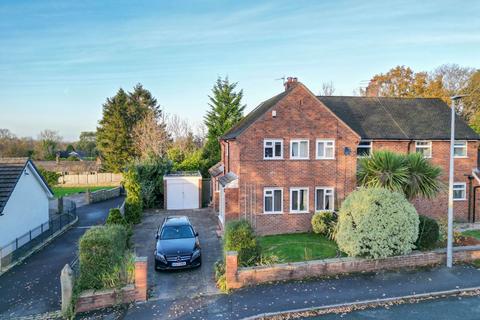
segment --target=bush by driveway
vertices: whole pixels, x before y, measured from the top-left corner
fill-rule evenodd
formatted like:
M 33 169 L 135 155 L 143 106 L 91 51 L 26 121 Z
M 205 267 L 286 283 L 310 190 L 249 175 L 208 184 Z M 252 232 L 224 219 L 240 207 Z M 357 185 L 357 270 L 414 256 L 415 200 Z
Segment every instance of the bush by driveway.
M 149 299 L 166 299 L 192 297 L 199 295 L 208 295 L 220 293 L 215 285 L 214 274 L 214 263 L 221 258 L 221 239 L 218 238 L 216 233 L 217 225 L 217 218 L 213 212 L 209 209 L 192 210 L 159 211 L 153 210 L 145 212 L 141 223 L 135 226 L 134 233 L 132 240 L 134 247 L 137 256 L 148 256 L 148 275 Z M 155 234 L 159 226 L 167 215 L 183 215 L 188 216 L 195 229 L 199 234 L 199 238 L 202 250 L 202 267 L 195 269 L 190 269 L 174 271 L 156 271 L 154 268 L 154 261 L 153 254 L 155 247 Z

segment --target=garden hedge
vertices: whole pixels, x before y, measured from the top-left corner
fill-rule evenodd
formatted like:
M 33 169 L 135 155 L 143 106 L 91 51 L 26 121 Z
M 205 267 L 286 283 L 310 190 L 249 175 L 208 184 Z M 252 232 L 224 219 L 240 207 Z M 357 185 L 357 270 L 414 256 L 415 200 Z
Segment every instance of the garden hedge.
M 244 220 L 237 220 L 226 223 L 224 242 L 224 252 L 231 251 L 238 251 L 238 263 L 243 266 L 254 265 L 259 260 L 260 254 L 260 248 L 252 227 L 248 221 Z
M 93 289 L 100 289 L 113 287 L 109 280 L 118 276 L 119 271 L 122 267 L 125 261 L 127 245 L 127 228 L 121 225 L 116 224 L 112 225 L 90 228 L 81 238 L 79 244 L 79 255 L 80 271 L 78 279 L 78 286 L 80 290 Z
M 339 211 L 339 218 L 335 238 L 340 250 L 351 256 L 361 256 L 371 258 L 382 258 L 390 256 L 409 254 L 415 247 L 415 242 L 418 236 L 419 224 L 419 217 L 413 205 L 402 194 L 381 188 L 362 188 L 351 193 L 344 201 Z
M 420 214 L 419 219 L 419 233 L 418 238 L 415 244 L 417 248 L 422 250 L 426 249 L 430 249 L 434 247 L 438 243 L 440 235 L 439 225 L 436 220 L 426 216 Z

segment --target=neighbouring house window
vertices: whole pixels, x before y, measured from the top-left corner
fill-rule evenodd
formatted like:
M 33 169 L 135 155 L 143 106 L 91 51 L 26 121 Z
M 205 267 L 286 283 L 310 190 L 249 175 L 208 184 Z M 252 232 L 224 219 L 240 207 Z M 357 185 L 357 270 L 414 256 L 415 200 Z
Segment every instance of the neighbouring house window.
M 333 140 L 327 140 L 317 139 L 316 144 L 316 159 L 334 159 L 335 151 L 335 141 Z
M 465 141 L 455 141 L 454 144 L 454 157 L 457 158 L 466 158 L 467 156 L 467 142 Z
M 279 139 L 268 139 L 264 140 L 264 159 L 283 159 L 283 140 Z
M 466 183 L 454 183 L 453 186 L 453 199 L 456 200 L 466 200 Z
M 280 188 L 265 188 L 264 191 L 264 213 L 282 213 L 283 211 L 283 190 Z
M 308 159 L 309 157 L 309 140 L 301 139 L 297 139 L 299 140 L 291 140 L 290 147 L 290 158 L 293 159 Z
M 372 149 L 372 141 L 369 141 L 364 140 L 360 141 L 357 147 L 357 156 L 360 157 L 366 157 L 370 156 Z
M 291 188 L 290 191 L 290 212 L 295 213 L 309 212 L 308 211 L 308 188 Z
M 425 158 L 431 158 L 432 156 L 432 142 L 430 141 L 416 141 L 415 143 L 416 151 L 417 153 L 421 153 Z
M 318 187 L 316 188 L 315 201 L 315 210 L 318 211 L 333 211 L 334 209 L 334 188 Z

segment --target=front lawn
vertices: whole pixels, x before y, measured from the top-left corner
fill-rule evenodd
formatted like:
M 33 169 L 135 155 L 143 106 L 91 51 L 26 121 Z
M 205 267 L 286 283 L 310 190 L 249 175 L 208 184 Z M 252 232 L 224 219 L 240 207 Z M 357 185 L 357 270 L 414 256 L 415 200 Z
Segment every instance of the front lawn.
M 258 240 L 263 254 L 271 254 L 275 255 L 283 262 L 296 262 L 337 257 L 338 248 L 335 242 L 329 239 L 324 236 L 312 233 L 299 233 L 297 234 L 285 234 L 259 237 Z
M 100 190 L 105 189 L 110 189 L 114 187 L 109 186 L 105 186 L 75 187 L 65 187 L 57 186 L 52 188 L 52 192 L 53 191 L 56 198 L 67 196 L 73 194 L 83 192 L 87 192 L 85 191 L 90 190 L 91 192 Z
M 480 230 L 468 230 L 461 233 L 463 234 L 461 235 L 473 237 L 480 240 Z

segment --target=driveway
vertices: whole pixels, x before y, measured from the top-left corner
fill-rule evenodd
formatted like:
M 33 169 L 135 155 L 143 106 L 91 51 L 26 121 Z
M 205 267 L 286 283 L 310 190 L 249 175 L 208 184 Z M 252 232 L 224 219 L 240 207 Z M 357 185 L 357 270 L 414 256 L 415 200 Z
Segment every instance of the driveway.
M 216 261 L 220 259 L 222 254 L 221 241 L 217 236 L 216 232 L 217 226 L 217 218 L 211 209 L 197 209 L 199 210 L 151 211 L 145 213 L 141 223 L 135 227 L 133 239 L 136 256 L 148 256 L 148 272 L 149 300 L 168 299 L 173 299 L 217 294 L 219 292 L 215 285 L 214 274 L 214 265 Z M 201 268 L 173 271 L 155 271 L 154 264 L 153 254 L 155 247 L 155 234 L 159 226 L 167 215 L 183 215 L 188 216 L 194 227 L 199 234 L 199 238 L 202 250 L 202 264 Z
M 88 228 L 94 225 L 103 224 L 110 208 L 118 207 L 122 202 L 124 198 L 117 198 L 103 202 L 84 206 L 77 209 L 79 221 L 76 225 L 54 240 L 43 249 L 29 257 L 21 264 L 13 268 L 0 277 L 0 319 L 9 319 L 17 317 L 49 312 L 59 310 L 61 306 L 60 273 L 65 264 L 70 263 L 76 256 L 78 245 L 78 240 Z

